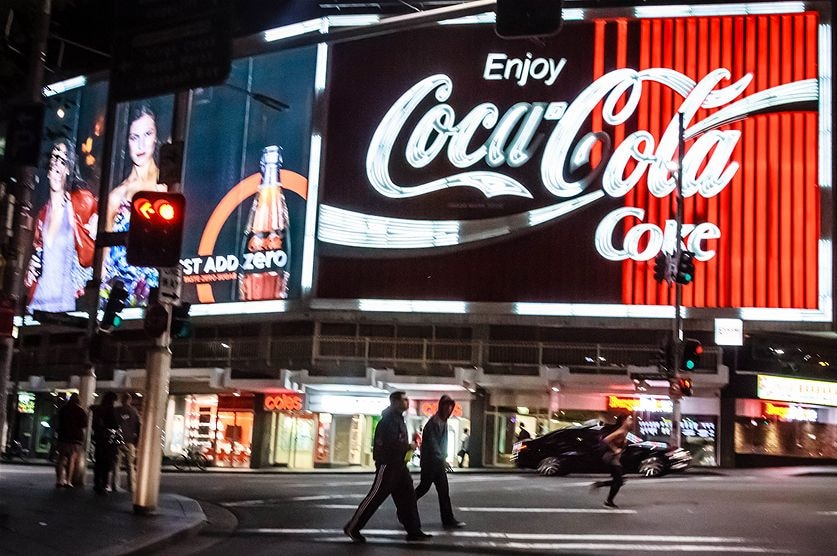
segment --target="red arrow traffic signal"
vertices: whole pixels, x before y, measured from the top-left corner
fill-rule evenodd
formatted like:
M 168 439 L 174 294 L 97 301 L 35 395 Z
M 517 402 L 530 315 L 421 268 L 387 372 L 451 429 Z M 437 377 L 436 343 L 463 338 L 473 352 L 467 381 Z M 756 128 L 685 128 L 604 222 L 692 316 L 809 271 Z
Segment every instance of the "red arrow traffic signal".
M 178 265 L 180 256 L 185 212 L 185 197 L 179 193 L 143 191 L 134 195 L 131 202 L 131 218 L 128 232 L 127 259 L 130 265 L 148 267 L 174 267 Z

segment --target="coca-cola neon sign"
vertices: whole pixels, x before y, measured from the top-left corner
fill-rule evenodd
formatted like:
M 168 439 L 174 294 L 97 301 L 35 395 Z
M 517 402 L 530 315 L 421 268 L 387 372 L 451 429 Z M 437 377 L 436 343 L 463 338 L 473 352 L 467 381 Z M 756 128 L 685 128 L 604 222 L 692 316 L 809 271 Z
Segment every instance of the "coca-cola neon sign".
M 402 199 L 429 194 L 449 188 L 470 186 L 489 198 L 505 195 L 532 198 L 529 188 L 500 171 L 466 171 L 415 185 L 399 185 L 390 176 L 389 167 L 396 139 L 403 133 L 410 133 L 404 158 L 411 168 L 422 169 L 446 151 L 447 160 L 458 169 L 465 169 L 482 161 L 492 168 L 519 167 L 531 161 L 533 138 L 544 122 L 557 121 L 546 143 L 539 170 L 544 188 L 557 198 L 576 198 L 577 202 L 553 213 L 554 219 L 602 197 L 601 192 L 578 199 L 601 175 L 602 192 L 611 197 L 623 197 L 644 178 L 652 195 L 661 198 L 670 195 L 677 186 L 671 163 L 677 158 L 678 124 L 673 118 L 658 142 L 647 130 L 637 130 L 616 146 L 605 132 L 588 133 L 576 141 L 580 128 L 600 103 L 603 120 L 614 127 L 625 123 L 636 111 L 645 83 L 654 81 L 672 89 L 683 99 L 678 110 L 684 113 L 686 139 L 697 138 L 683 156 L 683 197 L 698 195 L 708 198 L 718 195 L 731 181 L 740 165 L 730 158 L 741 136 L 741 131 L 715 129 L 758 112 L 818 99 L 817 80 L 809 79 L 777 86 L 739 99 L 753 78 L 751 74 L 725 86 L 731 75 L 728 69 L 717 68 L 697 82 L 672 69 L 653 68 L 644 70 L 618 69 L 598 78 L 570 103 L 559 101 L 517 102 L 502 115 L 493 103 L 480 103 L 458 121 L 454 109 L 447 103 L 454 91 L 453 79 L 443 73 L 426 77 L 403 94 L 389 109 L 373 135 L 367 154 L 367 175 L 370 185 L 385 198 Z M 642 208 L 626 207 L 615 210 L 600 222 L 594 243 L 600 255 L 609 260 L 651 260 L 661 249 L 671 253 L 675 247 L 675 222 L 669 219 L 663 228 L 645 221 Z M 430 233 L 427 241 L 416 240 L 415 228 L 423 226 L 420 222 L 378 217 L 376 225 L 364 215 L 343 210 L 340 220 L 366 220 L 364 227 L 374 235 L 376 228 L 387 233 L 387 241 L 365 243 L 372 248 L 426 248 L 438 246 L 438 233 Z M 493 52 L 485 58 L 484 79 L 515 79 L 520 86 L 529 78 L 546 78 L 547 84 L 555 80 L 567 61 L 543 60 L 537 65 L 529 58 L 514 65 L 500 63 L 501 55 Z M 683 247 L 695 252 L 699 262 L 711 259 L 716 251 L 704 248 L 706 240 L 721 238 L 722 231 L 714 223 L 685 223 L 682 233 Z M 577 169 L 589 163 L 595 143 L 601 143 L 605 152 L 602 161 L 580 180 L 567 181 L 564 168 Z M 473 240 L 513 232 L 508 218 L 484 222 L 483 234 L 473 234 Z M 334 212 L 326 209 L 321 213 L 322 241 L 351 245 L 345 234 L 329 235 Z M 437 103 L 426 111 L 412 130 L 404 130 L 408 118 L 432 95 Z M 641 222 L 627 231 L 620 249 L 610 239 L 619 225 L 630 218 Z M 493 131 L 488 140 L 474 150 L 467 150 L 480 126 Z M 394 244 L 391 230 L 407 224 L 414 230 L 403 244 Z M 693 121 L 699 109 L 725 107 L 704 120 Z M 519 228 L 536 225 L 531 210 Z M 425 227 L 443 228 L 440 222 L 426 222 Z M 461 244 L 472 240 L 464 235 L 458 238 Z M 462 222 L 450 226 L 460 230 Z
M 659 251 L 674 251 L 677 241 L 698 255 L 696 285 L 684 293 L 683 305 L 692 308 L 740 308 L 742 320 L 830 319 L 831 226 L 830 193 L 831 96 L 830 65 L 822 62 L 831 44 L 830 26 L 814 11 L 778 18 L 741 12 L 741 16 L 662 19 L 596 19 L 568 24 L 573 30 L 537 45 L 500 42 L 479 25 L 453 34 L 424 30 L 334 49 L 335 79 L 354 76 L 374 91 L 374 103 L 360 90 L 335 84 L 330 94 L 329 114 L 352 114 L 329 119 L 328 135 L 354 127 L 357 140 L 325 155 L 316 234 L 320 244 L 320 293 L 324 298 L 402 301 L 462 300 L 469 303 L 515 303 L 513 313 L 567 315 L 611 313 L 615 304 L 655 306 L 659 317 L 673 294 L 653 281 L 648 261 Z M 422 43 L 433 52 L 459 48 L 462 55 L 449 60 L 430 57 L 386 73 L 404 47 Z M 673 204 L 678 172 L 684 184 L 684 226 L 677 238 Z M 360 257 L 366 261 L 355 278 L 366 287 L 336 280 Z M 683 165 L 677 168 L 680 113 L 685 121 Z M 427 263 L 425 272 L 414 272 L 410 262 L 418 255 Z M 544 261 L 535 275 L 527 254 Z M 402 278 L 396 284 L 379 279 L 391 273 Z M 794 50 L 793 60 L 781 62 L 781 53 Z M 473 280 L 483 272 L 494 277 L 487 282 Z M 371 62 L 359 71 L 357 60 Z

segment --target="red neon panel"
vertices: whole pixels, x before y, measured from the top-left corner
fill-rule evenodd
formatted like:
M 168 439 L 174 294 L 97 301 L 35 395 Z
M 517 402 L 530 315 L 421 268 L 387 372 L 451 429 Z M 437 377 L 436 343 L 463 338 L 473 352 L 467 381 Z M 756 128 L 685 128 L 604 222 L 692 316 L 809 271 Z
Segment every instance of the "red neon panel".
M 817 181 L 817 133 L 818 127 L 816 114 L 806 113 L 805 139 L 806 147 L 805 169 L 806 173 L 805 187 L 806 195 L 806 248 L 805 265 L 807 281 L 806 294 L 806 307 L 817 307 L 818 293 L 817 289 L 818 279 L 818 242 L 820 235 L 820 216 L 819 195 L 816 187 Z M 815 78 L 817 74 L 817 20 L 815 15 L 810 14 L 805 17 L 806 29 L 805 38 L 806 62 L 806 78 Z
M 741 166 L 723 192 L 707 199 L 697 194 L 684 202 L 684 223 L 713 222 L 721 229 L 721 238 L 704 246 L 717 252 L 709 262 L 697 262 L 695 283 L 684 289 L 684 305 L 715 307 L 775 307 L 818 308 L 818 243 L 820 231 L 820 195 L 817 181 L 818 115 L 813 111 L 780 111 L 755 115 L 719 128 L 740 130 L 741 136 L 731 158 Z M 604 43 L 616 37 L 616 45 L 604 44 L 604 51 L 615 51 L 617 67 L 670 67 L 698 81 L 717 68 L 729 68 L 732 77 L 718 86 L 724 87 L 751 73 L 753 79 L 739 99 L 778 85 L 817 77 L 817 13 L 793 15 L 686 18 L 660 20 L 618 21 L 616 33 L 598 35 Z M 648 130 L 658 144 L 668 124 L 674 120 L 682 98 L 657 83 L 645 82 L 634 124 L 612 131 L 616 146 L 634 129 Z M 653 283 L 652 263 L 623 262 L 623 300 L 627 303 L 668 304 L 670 288 Z M 671 200 L 652 197 L 644 179 L 624 199 L 626 205 L 645 209 L 645 221 L 662 227 L 671 214 Z M 690 124 L 703 119 L 721 108 L 700 109 Z M 633 63 L 631 53 L 629 36 L 640 42 Z M 635 220 L 624 224 L 624 232 L 636 224 Z M 686 142 L 687 153 L 695 140 Z

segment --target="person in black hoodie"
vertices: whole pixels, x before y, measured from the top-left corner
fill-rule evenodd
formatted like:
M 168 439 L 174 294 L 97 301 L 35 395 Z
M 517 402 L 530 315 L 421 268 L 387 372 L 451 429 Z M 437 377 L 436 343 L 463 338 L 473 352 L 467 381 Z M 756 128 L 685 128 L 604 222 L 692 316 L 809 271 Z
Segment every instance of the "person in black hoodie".
M 103 397 L 100 405 L 92 407 L 92 429 L 95 446 L 94 489 L 97 494 L 106 494 L 110 475 L 114 471 L 121 435 L 120 430 L 120 420 L 114 406 L 118 396 L 113 392 L 106 392 Z
M 398 519 L 406 530 L 408 541 L 423 541 L 433 537 L 422 531 L 412 479 L 406 464 L 405 457 L 409 449 L 416 448 L 409 443 L 407 429 L 403 414 L 409 406 L 408 399 L 403 391 L 396 391 L 389 395 L 390 406 L 383 411 L 381 420 L 378 424 L 374 434 L 373 452 L 376 468 L 375 478 L 371 490 L 360 504 L 352 518 L 344 527 L 343 532 L 358 544 L 366 541 L 360 531 L 387 497 L 391 495 L 396 506 Z
M 442 523 L 445 528 L 457 528 L 464 527 L 465 523 L 459 521 L 454 517 L 449 492 L 447 473 L 450 467 L 446 460 L 448 443 L 447 422 L 454 410 L 455 400 L 444 394 L 439 400 L 437 411 L 428 421 L 424 427 L 422 436 L 423 440 L 421 452 L 421 481 L 415 492 L 418 500 L 429 491 L 431 485 L 435 485 L 439 500 Z

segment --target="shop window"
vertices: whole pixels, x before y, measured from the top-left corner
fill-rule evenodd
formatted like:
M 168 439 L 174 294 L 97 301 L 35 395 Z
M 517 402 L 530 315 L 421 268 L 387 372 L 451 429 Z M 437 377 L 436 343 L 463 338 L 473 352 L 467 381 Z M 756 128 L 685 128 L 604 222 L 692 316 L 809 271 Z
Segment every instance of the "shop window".
M 217 420 L 215 440 L 215 451 L 216 465 L 220 467 L 250 467 L 254 415 L 253 411 L 225 411 L 219 410 L 217 414 Z

